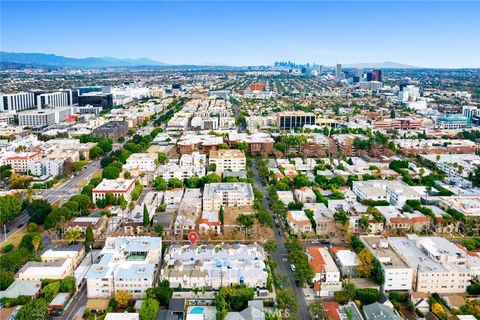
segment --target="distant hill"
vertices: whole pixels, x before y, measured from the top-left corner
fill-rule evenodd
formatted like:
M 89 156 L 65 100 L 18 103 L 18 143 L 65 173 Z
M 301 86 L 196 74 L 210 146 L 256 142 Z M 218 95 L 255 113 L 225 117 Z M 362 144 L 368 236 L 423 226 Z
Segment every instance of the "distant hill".
M 21 53 L 3 52 L 0 52 L 0 62 L 16 63 L 33 65 L 52 66 L 62 67 L 85 68 L 123 67 L 148 66 L 161 66 L 167 64 L 146 58 L 134 59 L 124 59 L 109 57 L 72 58 L 60 56 L 52 54 L 34 53 Z
M 414 66 L 395 62 L 380 62 L 378 63 L 364 63 L 346 64 L 342 66 L 345 68 L 349 68 L 368 69 L 420 69 L 421 67 Z

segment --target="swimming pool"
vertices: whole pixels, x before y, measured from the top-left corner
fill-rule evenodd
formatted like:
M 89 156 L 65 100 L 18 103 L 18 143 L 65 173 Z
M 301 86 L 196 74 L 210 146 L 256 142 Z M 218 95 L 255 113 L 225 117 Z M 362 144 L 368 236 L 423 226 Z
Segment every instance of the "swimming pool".
M 204 312 L 204 307 L 195 307 L 191 309 L 189 313 L 192 314 L 203 314 Z

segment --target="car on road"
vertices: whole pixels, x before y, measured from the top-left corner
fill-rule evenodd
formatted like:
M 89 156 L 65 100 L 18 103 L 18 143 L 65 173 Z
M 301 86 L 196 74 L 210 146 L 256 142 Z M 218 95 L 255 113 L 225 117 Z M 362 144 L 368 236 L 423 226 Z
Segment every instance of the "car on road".
M 23 224 L 19 224 L 18 226 L 17 224 L 17 229 L 19 229 L 23 227 L 25 225 Z
M 10 233 L 10 229 L 6 229 L 5 231 L 7 234 Z
M 279 236 L 283 236 L 283 232 L 280 230 L 279 229 L 278 234 Z
M 294 264 L 290 264 L 290 268 L 294 273 L 296 269 L 296 268 Z
M 312 241 L 311 240 L 311 244 L 319 244 L 320 242 L 316 240 Z

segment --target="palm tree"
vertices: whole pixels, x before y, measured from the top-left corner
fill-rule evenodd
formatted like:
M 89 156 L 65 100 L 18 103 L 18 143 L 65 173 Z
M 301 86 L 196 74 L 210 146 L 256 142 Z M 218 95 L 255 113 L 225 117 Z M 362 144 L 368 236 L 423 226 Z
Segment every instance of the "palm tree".
M 36 259 L 39 247 L 42 241 L 42 239 L 40 235 L 39 234 L 35 234 L 32 238 L 32 244 L 34 248 L 35 254 Z

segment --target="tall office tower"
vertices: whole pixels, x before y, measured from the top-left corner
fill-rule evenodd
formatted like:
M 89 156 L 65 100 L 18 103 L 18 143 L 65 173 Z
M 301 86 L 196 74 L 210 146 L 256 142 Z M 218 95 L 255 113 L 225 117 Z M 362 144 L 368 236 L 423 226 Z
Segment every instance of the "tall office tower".
M 341 80 L 343 79 L 342 68 L 342 64 L 336 64 L 336 78 L 337 80 Z
M 367 72 L 366 75 L 366 79 L 368 82 L 372 81 L 373 77 L 373 76 L 372 72 Z
M 319 68 L 319 75 L 322 75 L 323 73 L 323 65 L 320 65 Z
M 382 80 L 382 74 L 381 70 L 374 70 L 370 73 L 372 73 L 372 81 L 377 81 L 381 82 Z

